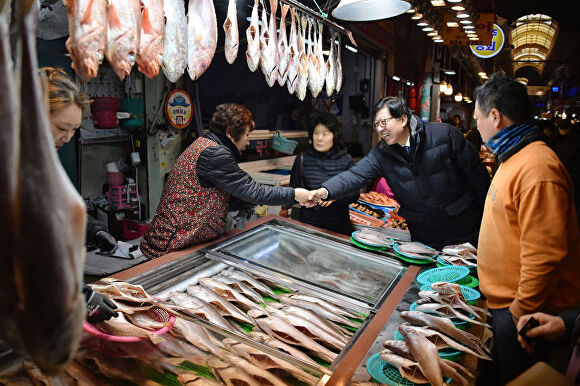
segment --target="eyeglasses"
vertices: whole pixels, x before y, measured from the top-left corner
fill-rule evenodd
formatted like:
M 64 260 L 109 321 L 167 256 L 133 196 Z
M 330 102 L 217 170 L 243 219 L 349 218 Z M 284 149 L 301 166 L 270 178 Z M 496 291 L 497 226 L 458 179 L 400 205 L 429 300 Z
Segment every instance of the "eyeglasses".
M 375 128 L 380 128 L 378 127 L 386 128 L 386 127 L 390 120 L 395 119 L 395 117 L 391 117 L 384 119 L 375 121 L 374 124 Z

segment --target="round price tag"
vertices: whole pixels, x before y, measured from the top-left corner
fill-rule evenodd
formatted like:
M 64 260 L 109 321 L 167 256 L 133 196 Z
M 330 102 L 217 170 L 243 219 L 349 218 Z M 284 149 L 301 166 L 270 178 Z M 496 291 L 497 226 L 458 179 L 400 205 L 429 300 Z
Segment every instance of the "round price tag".
M 177 129 L 182 129 L 189 125 L 192 119 L 193 112 L 192 111 L 192 99 L 186 91 L 177 89 L 170 93 L 166 101 L 165 110 L 167 119 L 172 126 Z

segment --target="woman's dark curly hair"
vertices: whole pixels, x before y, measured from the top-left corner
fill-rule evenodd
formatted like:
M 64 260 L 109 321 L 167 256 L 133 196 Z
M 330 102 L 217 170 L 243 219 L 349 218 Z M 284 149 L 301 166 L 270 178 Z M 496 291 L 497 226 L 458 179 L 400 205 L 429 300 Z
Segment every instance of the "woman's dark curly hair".
M 255 126 L 252 113 L 243 105 L 230 103 L 225 103 L 217 106 L 210 122 L 210 130 L 217 134 L 224 135 L 228 134 L 236 141 L 240 139 L 248 127 L 250 127 L 250 131 L 254 130 Z
M 337 119 L 335 115 L 327 112 L 316 111 L 311 114 L 308 133 L 310 140 L 312 140 L 314 131 L 317 125 L 321 124 L 327 127 L 333 134 L 333 144 L 335 145 L 340 142 L 341 137 L 342 133 L 342 126 L 341 122 Z

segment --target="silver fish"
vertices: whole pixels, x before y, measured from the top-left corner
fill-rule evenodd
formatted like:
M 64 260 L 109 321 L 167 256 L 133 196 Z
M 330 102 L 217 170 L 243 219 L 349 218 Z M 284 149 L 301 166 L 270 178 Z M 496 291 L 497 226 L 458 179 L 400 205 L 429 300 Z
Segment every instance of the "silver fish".
M 295 92 L 297 84 L 296 82 L 298 71 L 298 57 L 299 53 L 295 11 L 294 8 L 290 8 L 291 18 L 291 25 L 288 49 L 288 61 L 286 75 L 286 83 L 288 91 L 291 95 Z
M 260 60 L 260 32 L 259 27 L 258 4 L 258 0 L 254 0 L 254 4 L 252 10 L 251 16 L 250 25 L 246 31 L 247 45 L 246 58 L 249 69 L 253 72 L 257 70 Z
M 462 310 L 478 319 L 483 321 L 483 317 L 481 315 L 485 314 L 486 311 L 479 307 L 469 305 L 463 300 L 457 297 L 452 296 L 448 296 L 442 295 L 434 291 L 420 291 L 418 295 L 422 298 L 416 303 L 419 304 L 431 303 L 433 302 L 442 304 L 446 304 L 454 308 Z
M 265 76 L 268 86 L 272 87 L 276 81 L 278 74 L 277 36 L 276 35 L 276 13 L 278 4 L 277 0 L 270 0 L 270 21 L 266 21 L 266 9 L 262 0 L 260 0 L 262 5 L 262 30 L 260 36 L 261 55 L 260 58 L 260 68 Z
M 320 365 L 302 351 L 274 337 L 264 333 L 260 331 L 252 331 L 250 335 L 252 339 L 258 342 L 263 343 L 269 346 L 285 353 L 293 357 L 301 360 L 314 366 L 319 367 Z
M 288 44 L 286 33 L 286 25 L 285 20 L 289 7 L 287 4 L 283 4 L 281 9 L 280 30 L 278 38 L 278 45 L 277 49 L 278 61 L 278 74 L 277 78 L 279 86 L 284 86 L 287 78 L 288 64 L 289 59 Z
M 170 336 L 166 336 L 163 342 L 159 343 L 157 347 L 160 351 L 174 357 L 189 361 L 192 363 L 204 366 L 207 364 L 208 354 L 202 351 L 201 350 L 185 341 Z
M 248 315 L 252 317 L 257 325 L 264 331 L 282 341 L 289 344 L 301 346 L 315 355 L 320 358 L 331 363 L 336 359 L 337 354 L 329 350 L 305 335 L 300 331 L 283 319 L 275 315 L 268 315 L 264 310 L 248 310 Z
M 225 284 L 211 278 L 200 278 L 199 281 L 202 284 L 212 290 L 227 301 L 236 303 L 242 308 L 247 310 L 255 308 L 260 309 L 261 307 L 244 296 L 234 289 Z
M 426 338 L 412 329 L 409 329 L 402 325 L 397 328 L 398 330 L 404 337 L 410 352 L 417 363 L 420 370 L 430 383 L 434 386 L 444 386 L 441 369 L 438 363 L 439 357 L 438 351 L 436 346 Z
M 343 324 L 355 328 L 359 328 L 361 324 L 354 322 L 339 314 L 333 312 L 323 307 L 316 303 L 309 301 L 295 298 L 291 296 L 287 295 L 280 296 L 280 300 L 282 303 L 295 305 L 312 311 L 316 313 L 330 321 L 337 323 Z
M 1 102 L 3 117 L 9 125 L 3 127 L 2 137 L 6 136 L 7 144 L 15 144 L 14 134 L 19 136 L 16 148 L 5 153 L 4 142 L 2 150 L 3 161 L 17 161 L 13 164 L 2 166 L 13 168 L 2 182 L 9 181 L 9 186 L 1 186 L 0 197 L 7 193 L 9 199 L 16 199 L 14 222 L 7 227 L 14 244 L 8 243 L 10 255 L 2 254 L 2 281 L 16 284 L 10 291 L 1 294 L 4 314 L 1 335 L 8 342 L 29 355 L 42 370 L 48 373 L 56 373 L 72 357 L 78 346 L 86 313 L 84 297 L 81 292 L 85 252 L 86 209 L 83 201 L 70 181 L 57 157 L 51 132 L 46 101 L 38 71 L 36 44 L 38 13 L 38 2 L 34 0 L 12 1 L 15 17 L 12 21 L 16 38 L 11 50 L 14 54 L 15 70 L 3 73 L 1 77 L 14 76 L 13 84 L 3 79 L 2 85 L 17 87 L 10 90 L 3 90 L 6 94 L 3 98 L 15 97 L 20 107 L 12 111 L 4 111 L 10 102 Z M 2 51 L 5 56 L 9 51 L 6 23 L 2 28 Z M 0 1 L 3 21 L 7 20 L 11 7 Z M 12 65 L 8 57 L 1 65 L 3 70 Z M 17 188 L 15 198 L 11 189 Z M 15 332 L 17 336 L 4 336 Z M 32 236 L 38 242 L 30 242 Z M 11 218 L 2 218 L 3 223 Z
M 99 323 L 99 328 L 113 335 L 120 336 L 140 337 L 149 339 L 152 343 L 157 344 L 162 342 L 166 339 L 146 329 L 136 326 L 129 322 L 121 312 L 118 316 L 109 320 Z
M 119 78 L 122 80 L 129 74 L 136 60 L 139 45 L 140 5 L 140 0 L 108 0 L 107 15 L 107 41 L 105 55 L 109 63 Z
M 187 17 L 188 21 L 187 33 L 188 37 L 187 62 L 189 76 L 193 80 L 198 79 L 209 67 L 213 59 L 215 53 L 217 42 L 217 22 L 213 0 L 190 0 L 189 4 Z
M 342 68 L 341 47 L 341 36 L 339 33 L 338 38 L 337 54 L 336 61 L 336 84 L 335 89 L 337 93 L 341 90 L 342 86 L 343 74 Z
M 251 319 L 238 308 L 221 297 L 216 293 L 204 285 L 198 285 L 194 286 L 190 285 L 187 289 L 188 294 L 204 301 L 215 307 L 222 316 L 228 316 L 240 321 L 252 324 L 254 324 L 252 319 Z
M 447 304 L 433 303 L 428 303 L 422 304 L 416 306 L 415 310 L 418 311 L 435 314 L 439 316 L 451 318 L 456 318 L 466 322 L 472 323 L 480 325 L 487 327 L 492 327 L 488 324 L 480 321 L 476 319 L 472 319 L 464 314 L 456 310 Z
M 336 69 L 335 46 L 335 33 L 331 31 L 331 39 L 330 41 L 331 45 L 328 58 L 326 62 L 326 94 L 329 96 L 333 94 L 335 90 L 336 86 Z
M 226 59 L 229 64 L 233 63 L 237 57 L 239 45 L 239 35 L 237 19 L 237 15 L 236 0 L 229 0 L 227 15 L 223 25 L 225 36 L 224 50 Z
M 198 316 L 206 320 L 227 330 L 232 331 L 236 330 L 233 325 L 217 312 L 211 305 L 204 301 L 195 297 L 189 295 L 183 292 L 170 292 L 170 298 L 173 303 L 182 308 L 183 311 L 189 314 Z
M 348 317 L 357 319 L 361 319 L 362 317 L 361 315 L 355 312 L 347 310 L 339 306 L 319 298 L 312 296 L 301 294 L 288 294 L 282 295 L 296 299 L 305 301 L 317 304 L 322 307 L 336 314 Z
M 161 61 L 163 51 L 164 33 L 165 22 L 163 9 L 164 5 L 164 0 L 141 0 L 142 9 L 141 20 L 141 27 L 139 41 L 139 51 L 137 56 L 138 70 L 151 79 L 158 75 L 159 71 L 159 65 Z
M 304 15 L 300 19 L 300 28 L 298 40 L 298 48 L 299 48 L 297 69 L 296 90 L 295 88 L 297 98 L 302 101 L 304 100 L 307 92 L 309 72 L 308 73 L 309 63 L 307 53 L 305 45 L 305 35 L 307 19 Z
M 275 299 L 278 299 L 278 296 L 267 286 L 251 276 L 241 271 L 235 270 L 225 270 L 221 272 L 223 275 L 245 283 L 259 292 Z
M 187 66 L 187 34 L 182 31 L 187 31 L 187 23 L 185 13 L 184 0 L 164 0 L 164 4 L 163 8 L 166 20 L 165 25 L 163 52 L 161 66 L 166 77 L 170 82 L 175 83 L 183 74 Z
M 204 351 L 213 353 L 215 355 L 220 356 L 221 352 L 224 348 L 223 344 L 210 332 L 206 330 L 203 326 L 197 324 L 181 318 L 177 318 L 173 326 L 170 331 L 173 336 L 184 339 L 193 345 Z
M 253 301 L 257 303 L 263 303 L 264 300 L 259 293 L 254 290 L 249 286 L 243 282 L 236 280 L 232 278 L 220 275 L 216 275 L 211 278 L 228 285 L 236 290 L 240 291 L 246 296 Z
M 318 59 L 316 51 L 316 42 L 317 42 L 315 22 L 308 17 L 308 45 L 307 49 L 308 67 L 308 88 L 314 98 L 318 95 L 317 91 L 316 93 L 318 81 L 317 76 L 319 75 L 318 64 Z M 314 30 L 312 35 L 311 33 L 313 28 Z
M 319 34 L 318 32 L 318 39 L 316 43 L 315 49 L 315 53 L 317 58 L 317 69 L 318 73 L 316 79 L 317 80 L 316 87 L 316 91 L 317 91 L 316 95 L 321 92 L 324 87 L 326 76 L 326 65 L 324 60 L 322 39 L 323 37 L 323 22 L 317 22 Z
M 66 6 L 68 14 L 69 30 L 69 37 L 66 42 L 66 46 L 72 60 L 72 67 L 77 73 L 83 82 L 86 82 L 97 75 L 98 68 L 105 56 L 107 12 L 107 0 L 63 0 L 63 4 Z

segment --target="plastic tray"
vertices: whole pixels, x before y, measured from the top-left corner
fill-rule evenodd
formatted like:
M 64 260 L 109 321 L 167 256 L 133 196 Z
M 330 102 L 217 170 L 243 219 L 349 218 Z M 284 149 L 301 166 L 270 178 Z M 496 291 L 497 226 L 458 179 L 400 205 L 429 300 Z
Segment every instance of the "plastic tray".
M 478 300 L 481 296 L 480 292 L 472 288 L 460 285 L 460 287 L 461 291 L 467 302 L 472 302 Z M 430 291 L 434 290 L 431 287 L 431 283 L 423 284 L 420 288 L 421 291 Z
M 417 276 L 417 281 L 420 285 L 429 284 L 437 282 L 456 282 L 464 278 L 469 275 L 470 272 L 468 267 L 454 266 L 445 266 L 447 267 L 435 268 L 426 271 L 422 273 Z
M 384 361 L 380 356 L 380 353 L 376 353 L 368 358 L 366 365 L 367 370 L 373 379 L 381 383 L 395 386 L 399 385 L 404 386 L 414 386 L 415 384 L 402 377 L 398 369 Z
M 417 259 L 411 258 L 404 256 L 399 253 L 395 251 L 395 255 L 400 259 L 404 261 L 408 262 L 412 264 L 420 265 L 424 265 L 433 263 L 433 261 L 425 259 Z
M 465 353 L 461 351 L 452 349 L 450 348 L 445 348 L 438 351 L 439 355 L 442 359 L 446 359 L 452 361 L 456 361 L 464 357 Z M 404 341 L 405 340 L 398 330 L 395 330 L 393 334 L 393 339 L 398 340 Z
M 412 256 L 400 251 L 399 246 L 399 244 L 395 244 L 393 247 L 394 250 L 399 254 L 407 258 L 415 260 L 428 260 L 426 259 L 420 258 Z M 435 260 L 437 256 L 437 254 L 435 253 L 434 254 L 430 256 L 426 256 L 430 259 Z M 431 249 L 433 249 L 427 246 L 426 246 L 427 248 Z M 437 252 L 434 248 L 433 250 L 435 252 Z M 433 262 L 435 261 L 431 261 L 429 262 Z

